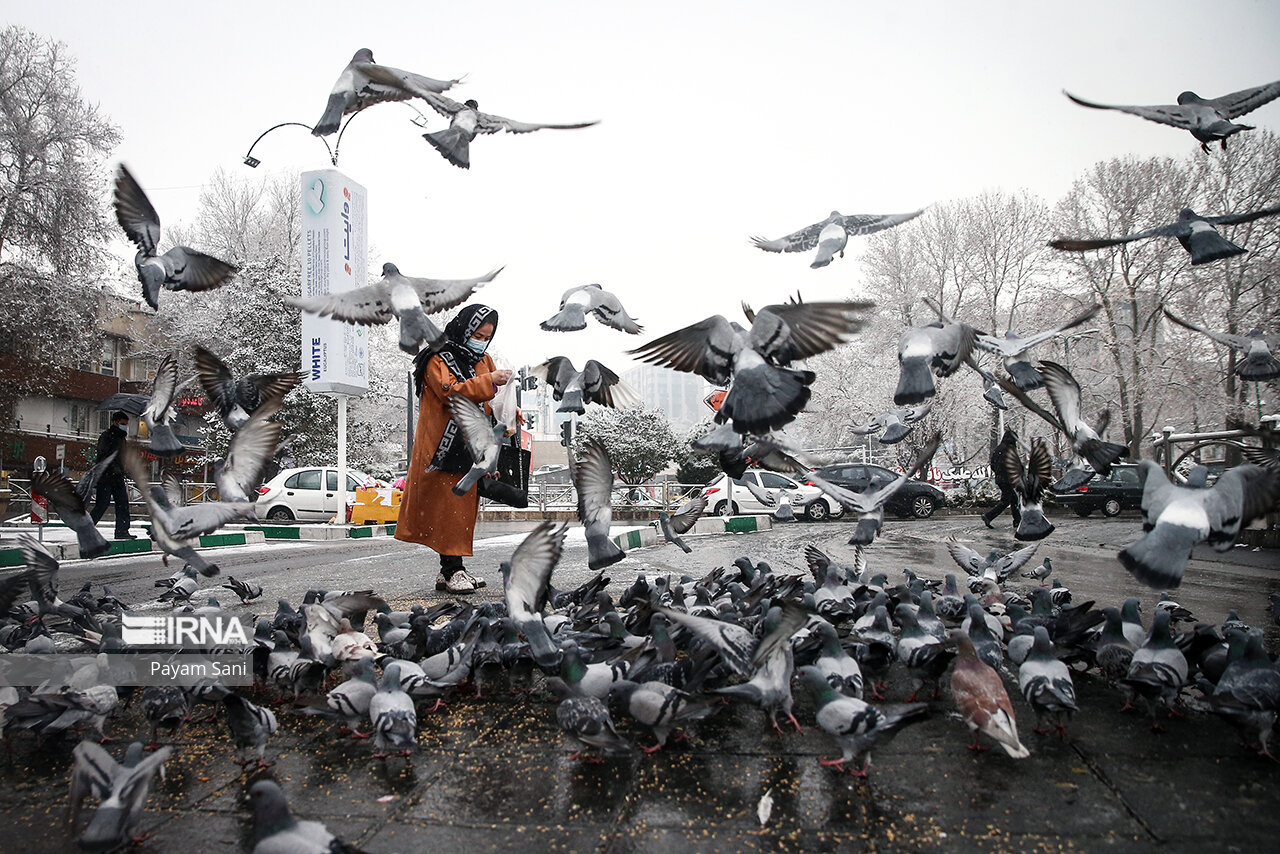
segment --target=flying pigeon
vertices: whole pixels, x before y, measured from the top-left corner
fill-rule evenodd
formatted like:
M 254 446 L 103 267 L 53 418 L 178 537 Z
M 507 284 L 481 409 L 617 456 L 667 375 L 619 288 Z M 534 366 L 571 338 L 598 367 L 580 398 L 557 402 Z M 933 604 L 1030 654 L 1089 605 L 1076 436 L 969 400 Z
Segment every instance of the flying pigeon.
M 860 492 L 855 492 L 831 483 L 811 471 L 807 478 L 825 493 L 835 499 L 844 509 L 859 514 L 858 525 L 849 541 L 850 545 L 870 545 L 883 527 L 884 507 L 889 499 L 932 459 L 941 440 L 941 432 L 936 432 L 917 453 L 911 465 L 891 481 L 877 489 Z
M 492 425 L 489 417 L 479 405 L 462 395 L 454 394 L 447 399 L 445 404 L 451 417 L 458 426 L 473 461 L 472 466 L 452 489 L 453 494 L 463 496 L 482 478 L 494 472 L 497 467 L 500 449 L 507 427 L 502 421 Z
M 1260 107 L 1280 96 L 1280 81 L 1239 91 L 1213 99 L 1205 99 L 1188 90 L 1178 95 L 1176 105 L 1135 106 L 1103 104 L 1082 99 L 1064 90 L 1064 94 L 1072 101 L 1085 107 L 1120 111 L 1141 117 L 1147 120 L 1187 130 L 1199 141 L 1203 150 L 1207 152 L 1209 143 L 1219 140 L 1222 150 L 1226 149 L 1227 139 L 1238 132 L 1255 129 L 1251 126 L 1238 124 L 1231 121 Z
M 807 623 L 810 614 L 797 604 L 789 602 L 771 609 L 765 620 L 768 633 L 756 644 L 750 661 L 751 675 L 748 681 L 741 684 L 715 689 L 714 693 L 750 703 L 768 712 L 774 729 L 781 733 L 777 720 L 778 711 L 784 713 L 798 731 L 802 729 L 792 713 L 793 698 L 790 685 L 794 667 L 791 639 Z
M 686 553 L 690 553 L 691 549 L 680 536 L 692 529 L 697 520 L 706 511 L 707 501 L 705 496 L 700 495 L 683 504 L 678 511 L 673 514 L 668 514 L 664 511 L 660 511 L 658 515 L 659 526 L 665 541 L 677 545 Z
M 328 98 L 324 112 L 312 131 L 313 135 L 323 137 L 337 132 L 344 115 L 356 113 L 375 104 L 384 102 L 405 101 L 415 97 L 424 98 L 430 93 L 443 92 L 461 80 L 442 81 L 375 63 L 371 49 L 363 48 L 356 52 L 337 80 Z
M 543 611 L 546 605 L 550 578 L 561 555 L 568 525 L 556 525 L 548 520 L 540 523 L 515 549 L 510 560 L 501 563 L 504 582 L 504 593 L 509 616 L 528 642 L 536 662 L 546 671 L 554 673 L 559 666 L 561 651 L 551 637 L 543 621 Z
M 208 399 L 230 431 L 237 431 L 261 405 L 281 400 L 306 377 L 305 372 L 251 373 L 237 380 L 224 362 L 215 353 L 197 344 L 194 351 L 194 360 L 197 370 L 197 377 Z
M 951 686 L 957 709 L 974 734 L 973 750 L 985 750 L 978 741 L 978 733 L 984 734 L 996 741 L 1012 759 L 1027 758 L 1030 754 L 1018 737 L 1015 716 L 1003 683 L 997 671 L 978 658 L 973 644 L 965 634 L 959 632 L 954 635 L 959 649 L 951 679 Z
M 263 779 L 254 783 L 249 791 L 249 799 L 253 807 L 254 843 L 253 854 L 301 854 L 306 851 L 321 854 L 361 854 L 361 850 L 335 837 L 322 823 L 314 821 L 299 821 L 293 818 L 283 792 L 274 780 Z
M 1020 336 L 1012 330 L 1006 331 L 1002 337 L 980 333 L 976 335 L 974 347 L 1002 358 L 1004 366 L 1019 388 L 1025 391 L 1040 388 L 1043 379 L 1025 356 L 1032 348 L 1090 320 L 1100 311 L 1101 305 L 1095 304 L 1066 322 L 1054 328 L 1025 337 Z
M 83 741 L 74 748 L 69 798 L 72 826 L 77 823 L 78 812 L 86 795 L 99 799 L 99 806 L 79 840 L 80 848 L 89 851 L 106 851 L 129 845 L 133 836 L 133 830 L 141 819 L 154 774 L 170 758 L 173 748 L 163 747 L 145 758 L 142 744 L 136 741 L 130 745 L 122 763 L 118 763 L 100 746 L 89 741 Z
M 569 456 L 570 472 L 577 494 L 577 516 L 584 527 L 588 547 L 589 567 L 594 572 L 622 560 L 626 553 L 612 541 L 609 534 L 612 514 L 612 489 L 614 481 L 611 462 L 605 447 L 594 438 L 588 438 L 583 445 L 580 459 L 575 459 L 571 451 Z
M 1025 468 L 1016 444 L 1005 445 L 1003 463 L 1006 474 L 1021 508 L 1021 516 L 1014 537 L 1021 541 L 1033 541 L 1046 538 L 1056 527 L 1046 519 L 1043 510 L 1043 497 L 1052 479 L 1052 459 L 1047 445 L 1042 438 L 1037 437 L 1032 440 L 1030 458 Z
M 1037 715 L 1037 727 L 1034 731 L 1040 733 L 1048 732 L 1042 726 L 1046 717 L 1053 716 L 1058 733 L 1065 738 L 1066 732 L 1064 721 L 1069 719 L 1071 714 L 1078 710 L 1075 691 L 1069 667 L 1057 658 L 1046 627 L 1037 625 L 1034 629 L 1034 642 L 1030 652 L 1018 669 L 1018 682 L 1020 690 Z
M 1186 328 L 1199 333 L 1244 355 L 1235 365 L 1235 373 L 1244 380 L 1262 382 L 1280 378 L 1280 362 L 1273 353 L 1273 348 L 1280 351 L 1280 335 L 1267 335 L 1257 328 L 1244 335 L 1217 332 L 1195 325 L 1176 316 L 1166 308 L 1163 313 L 1172 321 Z
M 347 291 L 304 297 L 287 297 L 286 302 L 307 312 L 359 325 L 384 325 L 394 317 L 400 320 L 400 348 L 407 353 L 416 355 L 423 343 L 433 352 L 445 342 L 445 335 L 427 316 L 447 310 L 464 303 L 477 288 L 494 279 L 503 268 L 498 268 L 481 277 L 457 280 L 434 279 L 403 276 L 395 264 L 388 262 L 383 265 L 381 279 L 373 284 Z
M 805 303 L 800 301 L 766 306 L 757 314 L 744 304 L 742 310 L 752 325 L 749 330 L 718 315 L 672 332 L 629 352 L 645 362 L 697 374 L 718 387 L 730 386 L 715 419 L 718 423 L 731 422 L 736 433 L 763 433 L 788 424 L 808 401 L 814 372 L 786 367 L 793 361 L 813 357 L 850 340 L 866 323 L 864 312 L 875 305 L 865 301 Z
M 1128 446 L 1103 441 L 1098 432 L 1083 419 L 1081 412 L 1081 390 L 1077 382 L 1067 369 L 1055 362 L 1041 361 L 1039 367 L 1049 396 L 1058 415 L 1057 425 L 1071 442 L 1076 453 L 1087 460 L 1097 474 L 1104 476 L 1109 474 L 1111 465 L 1120 458 L 1128 455 Z
M 167 354 L 157 367 L 150 395 L 121 392 L 112 395 L 98 405 L 99 410 L 121 410 L 142 418 L 148 429 L 150 450 L 158 456 L 169 457 L 182 453 L 183 447 L 170 426 L 178 417 L 174 405 L 178 387 L 178 364 L 173 354 Z
M 1119 560 L 1140 583 L 1161 590 L 1178 587 L 1193 546 L 1205 541 L 1218 551 L 1229 551 L 1239 532 L 1253 520 L 1270 512 L 1280 501 L 1280 469 L 1243 464 L 1227 470 L 1210 489 L 1190 489 L 1172 484 L 1158 463 L 1145 459 L 1140 465 L 1141 474 L 1145 477 L 1142 504 L 1144 536 L 1119 552 Z
M 97 558 L 110 550 L 110 544 L 97 529 L 85 506 L 85 502 L 77 492 L 74 486 L 64 475 L 47 470 L 31 474 L 31 490 L 33 494 L 43 496 L 47 499 L 50 507 L 66 525 L 76 533 L 79 555 L 83 559 Z
M 896 406 L 915 405 L 923 403 L 937 392 L 933 376 L 946 377 L 952 375 L 965 363 L 974 347 L 977 331 L 967 324 L 936 322 L 923 327 L 909 329 L 899 338 L 898 355 L 900 370 L 899 380 L 893 399 Z
M 284 424 L 270 419 L 280 408 L 279 399 L 273 399 L 255 409 L 254 414 L 244 421 L 232 436 L 225 457 L 213 463 L 214 480 L 218 488 L 220 500 L 224 502 L 247 502 L 256 501 L 260 481 L 266 465 L 274 456 Z
M 1189 208 L 1182 209 L 1176 222 L 1117 238 L 1054 239 L 1048 246 L 1063 251 L 1089 251 L 1153 237 L 1175 237 L 1191 256 L 1191 265 L 1195 266 L 1246 253 L 1247 250 L 1223 238 L 1213 226 L 1245 223 L 1264 217 L 1280 214 L 1280 205 L 1251 212 L 1216 216 L 1201 216 Z
M 185 246 L 176 246 L 161 254 L 157 254 L 161 230 L 159 216 L 144 192 L 126 167 L 120 164 L 115 186 L 115 208 L 117 219 L 127 236 L 138 248 L 134 261 L 145 300 L 156 311 L 160 289 L 198 291 L 213 289 L 222 285 L 238 271 L 236 266 Z
M 625 310 L 617 296 L 605 290 L 597 283 L 568 289 L 562 296 L 559 311 L 539 326 L 545 331 L 574 331 L 586 328 L 586 314 L 592 314 L 601 324 L 632 334 L 638 334 L 644 329 Z
M 865 423 L 846 428 L 855 435 L 868 435 L 883 432 L 877 439 L 881 444 L 896 444 L 909 435 L 914 428 L 912 425 L 921 420 L 931 411 L 932 400 L 921 406 L 887 410 L 876 415 Z
M 595 403 L 606 407 L 622 409 L 640 406 L 641 400 L 637 392 L 614 372 L 596 360 L 588 360 L 580 372 L 576 369 L 570 359 L 560 356 L 554 356 L 532 369 L 531 374 L 552 389 L 554 399 L 561 402 L 556 411 L 583 414 L 587 404 Z
M 1008 576 L 1016 572 L 1028 563 L 1038 548 L 1038 543 L 1003 555 L 997 549 L 991 549 L 988 555 L 985 559 L 975 551 L 952 539 L 947 539 L 946 546 L 953 560 L 972 577 L 988 577 L 1001 584 Z
M 526 123 L 479 111 L 477 101 L 472 99 L 459 103 L 443 95 L 433 94 L 425 99 L 430 106 L 451 122 L 446 130 L 423 134 L 424 138 L 449 162 L 461 168 L 469 169 L 469 145 L 477 134 L 491 134 L 503 131 L 519 134 L 545 129 L 572 129 L 583 128 L 598 124 L 598 120 L 566 124 Z
M 773 240 L 752 236 L 751 241 L 756 247 L 769 252 L 803 252 L 817 247 L 818 252 L 810 266 L 814 268 L 826 267 L 837 254 L 843 257 L 849 235 L 868 235 L 906 222 L 922 214 L 923 209 L 909 213 L 886 215 L 842 215 L 835 210 L 824 220 L 806 227 L 792 234 Z
M 816 708 L 817 724 L 834 739 L 841 750 L 841 757 L 837 759 L 819 759 L 820 765 L 847 768 L 853 776 L 866 777 L 871 758 L 871 750 L 878 744 L 887 742 L 903 727 L 927 718 L 929 714 L 928 704 L 922 703 L 877 707 L 858 699 L 840 694 L 825 681 L 816 666 L 797 667 L 796 674 L 802 684 L 811 692 Z

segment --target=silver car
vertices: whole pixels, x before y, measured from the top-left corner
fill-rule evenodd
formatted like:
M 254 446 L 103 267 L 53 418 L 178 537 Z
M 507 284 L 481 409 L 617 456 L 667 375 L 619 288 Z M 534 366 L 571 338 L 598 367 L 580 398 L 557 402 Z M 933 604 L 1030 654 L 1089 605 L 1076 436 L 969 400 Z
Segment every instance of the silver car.
M 338 467 L 312 466 L 284 469 L 260 488 L 256 506 L 256 513 L 260 519 L 276 522 L 305 521 L 326 521 L 338 514 Z M 360 471 L 348 468 L 346 485 L 347 500 L 354 501 L 356 489 L 371 484 L 380 485 L 377 481 Z
M 748 469 L 741 478 L 732 480 L 723 472 L 703 488 L 702 494 L 707 500 L 708 511 L 716 515 L 726 516 L 740 514 L 771 514 L 777 505 L 763 503 L 753 494 L 753 490 L 776 502 L 778 495 L 786 495 L 797 517 L 802 516 L 811 521 L 819 521 L 843 514 L 843 508 L 816 487 L 803 484 L 775 472 Z M 732 499 L 729 488 L 732 482 Z

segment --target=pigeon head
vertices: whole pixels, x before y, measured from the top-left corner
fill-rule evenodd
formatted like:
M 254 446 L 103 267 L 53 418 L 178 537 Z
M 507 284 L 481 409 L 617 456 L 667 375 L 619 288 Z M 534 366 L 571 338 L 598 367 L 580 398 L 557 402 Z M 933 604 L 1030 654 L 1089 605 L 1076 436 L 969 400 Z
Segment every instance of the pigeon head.
M 1199 215 L 1193 210 L 1189 208 L 1184 208 L 1179 212 L 1178 221 L 1185 221 L 1189 220 L 1200 219 Z
M 474 110 L 478 110 L 478 102 L 474 99 L 469 99 L 463 103 L 464 105 Z
M 353 56 L 351 62 L 363 62 L 374 63 L 375 61 L 371 49 L 365 48 L 360 48 Z
M 1179 94 L 1177 98 L 1177 104 L 1182 105 L 1200 103 L 1203 99 L 1195 93 L 1188 90 Z
M 295 825 L 282 789 L 272 780 L 260 780 L 250 788 L 249 797 L 254 813 L 255 836 L 260 840 L 291 828 Z
M 383 276 L 398 275 L 400 272 L 396 264 L 388 262 L 382 266 L 382 272 Z

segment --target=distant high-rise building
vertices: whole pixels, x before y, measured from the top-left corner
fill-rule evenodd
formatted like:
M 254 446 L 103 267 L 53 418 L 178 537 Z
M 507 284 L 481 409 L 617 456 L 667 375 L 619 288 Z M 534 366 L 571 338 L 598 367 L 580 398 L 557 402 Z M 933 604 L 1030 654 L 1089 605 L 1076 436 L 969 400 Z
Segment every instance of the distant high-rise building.
M 676 431 L 686 430 L 714 415 L 712 411 L 704 402 L 712 387 L 699 376 L 662 367 L 644 365 L 622 373 L 622 379 L 635 388 L 644 402 L 644 408 L 661 410 Z

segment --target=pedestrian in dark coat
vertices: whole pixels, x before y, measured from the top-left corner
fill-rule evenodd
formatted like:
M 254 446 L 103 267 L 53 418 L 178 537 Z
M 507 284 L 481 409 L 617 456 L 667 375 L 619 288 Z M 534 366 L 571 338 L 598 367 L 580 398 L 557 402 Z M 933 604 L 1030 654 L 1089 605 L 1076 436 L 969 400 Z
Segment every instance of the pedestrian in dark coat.
M 1004 462 L 1007 450 L 1012 448 L 1016 454 L 1017 437 L 1012 430 L 1006 429 L 1002 439 L 992 452 L 990 460 L 994 481 L 1001 492 L 1000 501 L 982 515 L 983 522 L 988 528 L 992 528 L 994 519 L 1001 515 L 1006 508 L 1011 509 L 1014 529 L 1018 527 L 1021 517 L 1021 510 L 1017 496 L 1012 487 Z
M 119 456 L 127 437 L 128 413 L 116 410 L 111 417 L 111 425 L 99 435 L 96 460 L 102 460 L 115 453 L 115 458 L 102 473 L 96 487 L 95 502 L 91 511 L 91 518 L 96 523 L 101 520 L 109 504 L 114 504 L 115 526 L 115 540 L 137 539 L 129 532 L 130 522 L 129 503 L 125 475 Z

